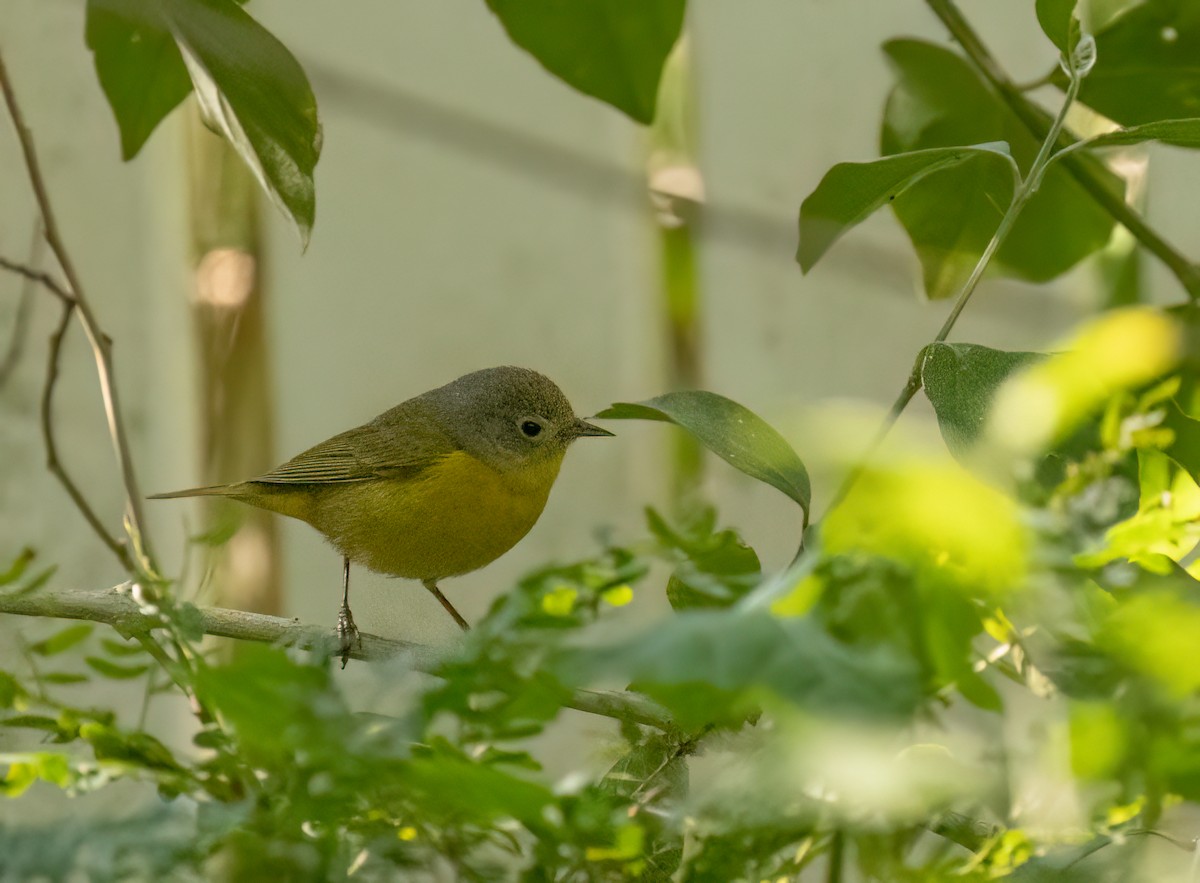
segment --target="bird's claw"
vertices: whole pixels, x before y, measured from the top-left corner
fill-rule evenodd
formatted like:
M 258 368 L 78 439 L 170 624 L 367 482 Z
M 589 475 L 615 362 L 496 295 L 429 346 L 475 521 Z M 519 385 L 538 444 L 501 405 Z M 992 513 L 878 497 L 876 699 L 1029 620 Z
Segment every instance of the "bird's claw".
M 336 629 L 339 642 L 339 653 L 342 663 L 342 669 L 345 668 L 353 648 L 362 646 L 361 635 L 354 621 L 348 605 L 343 605 L 339 610 Z

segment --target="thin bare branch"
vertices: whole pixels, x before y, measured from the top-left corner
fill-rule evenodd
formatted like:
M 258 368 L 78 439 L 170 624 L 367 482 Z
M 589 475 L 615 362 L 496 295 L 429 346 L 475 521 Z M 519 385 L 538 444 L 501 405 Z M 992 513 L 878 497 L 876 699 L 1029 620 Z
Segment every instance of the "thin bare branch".
M 139 606 L 124 586 L 100 591 L 42 591 L 23 595 L 16 593 L 0 594 L 0 614 L 61 618 L 107 623 L 125 635 L 138 636 L 166 626 L 162 614 Z M 302 624 L 295 620 L 222 608 L 197 608 L 197 622 L 205 634 L 243 640 L 284 645 L 333 653 L 340 644 L 335 629 Z M 665 729 L 672 727 L 670 716 L 661 706 L 638 694 L 600 690 L 576 690 L 566 703 L 567 707 L 594 714 Z M 364 661 L 380 661 L 404 657 L 414 670 L 428 672 L 434 670 L 441 656 L 437 649 L 425 645 L 361 633 L 361 644 L 351 649 L 350 657 Z
M 63 344 L 75 307 L 73 302 L 65 300 L 59 323 L 50 340 L 45 380 L 41 400 L 40 416 L 41 428 L 47 456 L 47 468 L 59 481 L 95 533 L 116 556 L 127 571 L 133 572 L 133 560 L 126 546 L 108 531 L 75 482 L 66 470 L 59 458 L 53 420 L 53 397 L 59 375 L 59 368 Z
M 147 559 L 151 559 L 149 541 L 142 512 L 142 497 L 136 481 L 131 455 L 119 405 L 112 364 L 112 342 L 99 326 L 59 230 L 34 147 L 32 135 L 25 122 L 2 57 L 0 55 L 0 88 L 20 144 L 30 183 L 41 214 L 45 237 L 66 277 L 69 291 L 74 296 L 74 306 L 90 343 L 95 360 L 111 438 L 125 490 L 126 528 L 134 547 Z M 132 573 L 133 558 L 126 552 Z
M 0 268 L 24 277 L 29 282 L 40 284 L 52 294 L 65 303 L 71 304 L 75 303 L 75 298 L 56 280 L 52 276 L 29 265 L 16 262 L 0 256 Z
M 8 347 L 0 364 L 0 388 L 3 388 L 14 371 L 24 351 L 25 343 L 28 335 L 36 285 L 40 280 L 26 275 L 22 283 Z M 44 244 L 40 223 L 34 225 L 31 237 L 27 265 L 35 274 L 40 263 Z

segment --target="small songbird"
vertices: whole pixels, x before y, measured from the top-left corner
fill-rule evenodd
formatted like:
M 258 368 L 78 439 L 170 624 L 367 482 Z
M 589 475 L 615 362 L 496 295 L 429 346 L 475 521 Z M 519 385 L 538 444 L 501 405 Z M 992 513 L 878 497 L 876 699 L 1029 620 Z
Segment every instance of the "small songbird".
M 437 586 L 438 580 L 471 572 L 495 560 L 523 538 L 541 515 L 568 445 L 578 437 L 614 435 L 575 416 L 563 392 L 543 374 L 516 366 L 479 370 L 403 402 L 368 423 L 335 436 L 307 450 L 263 476 L 241 482 L 154 495 L 152 499 L 218 495 L 303 520 L 321 532 L 343 556 L 343 596 L 337 625 L 343 666 L 358 635 L 348 602 L 351 561 L 381 573 L 420 580 L 464 630 L 469 626 Z

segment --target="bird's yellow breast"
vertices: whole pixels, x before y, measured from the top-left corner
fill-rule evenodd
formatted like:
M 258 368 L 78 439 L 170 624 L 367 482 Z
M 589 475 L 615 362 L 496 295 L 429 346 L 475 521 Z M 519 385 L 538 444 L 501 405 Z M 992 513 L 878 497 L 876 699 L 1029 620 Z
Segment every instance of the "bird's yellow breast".
M 501 473 L 461 450 L 445 456 L 412 477 L 331 484 L 288 502 L 278 499 L 275 510 L 305 520 L 325 534 L 344 556 L 375 571 L 408 578 L 433 580 L 470 572 L 493 561 L 522 539 L 540 516 L 561 464 L 561 455 Z

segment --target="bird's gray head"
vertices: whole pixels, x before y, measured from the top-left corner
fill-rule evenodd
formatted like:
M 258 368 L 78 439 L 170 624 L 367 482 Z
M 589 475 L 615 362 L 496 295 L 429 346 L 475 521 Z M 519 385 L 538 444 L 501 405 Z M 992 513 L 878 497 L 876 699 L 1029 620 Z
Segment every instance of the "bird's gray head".
M 422 396 L 442 413 L 444 425 L 461 449 L 492 465 L 517 464 L 536 460 L 560 458 L 568 445 L 577 438 L 587 436 L 609 436 L 613 434 L 577 417 L 562 391 L 544 375 L 525 368 L 505 366 L 472 372 Z

